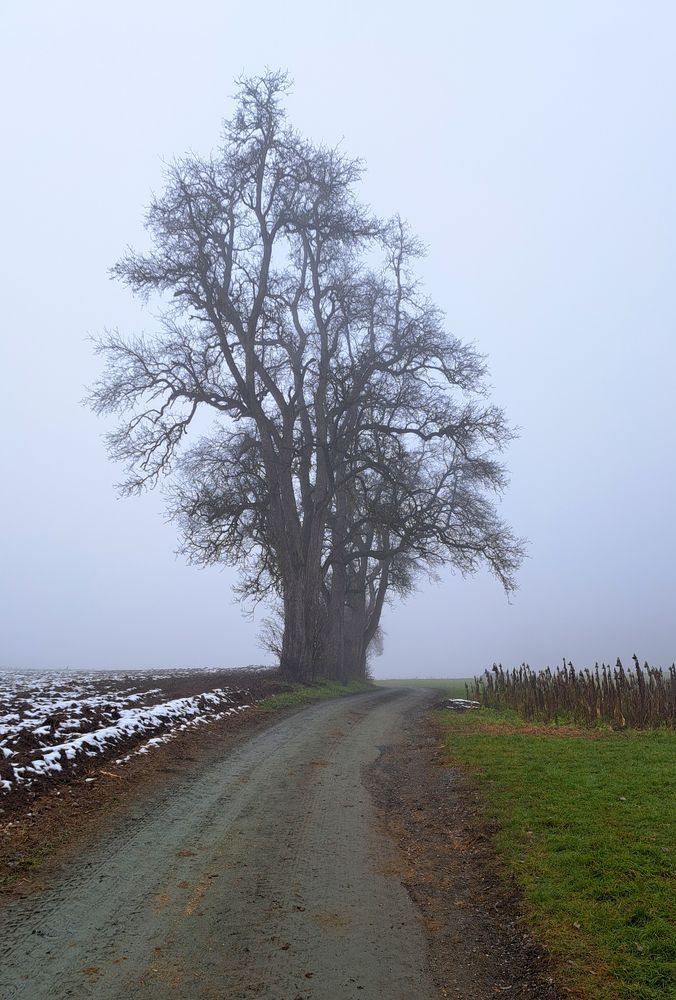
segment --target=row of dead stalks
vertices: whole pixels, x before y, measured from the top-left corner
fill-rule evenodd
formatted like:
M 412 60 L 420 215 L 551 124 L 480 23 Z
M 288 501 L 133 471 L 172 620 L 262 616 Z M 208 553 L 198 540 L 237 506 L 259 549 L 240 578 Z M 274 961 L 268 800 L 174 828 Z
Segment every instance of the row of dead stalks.
M 653 728 L 676 725 L 676 666 L 672 665 L 668 671 L 645 664 L 641 667 L 635 655 L 632 668 L 626 670 L 619 659 L 614 667 L 596 664 L 594 668 L 577 670 L 570 661 L 555 669 L 535 671 L 525 664 L 510 671 L 497 664 L 467 685 L 468 696 L 486 707 L 512 709 L 525 719 L 544 722 L 569 721 L 585 725 L 609 724 L 614 727 Z

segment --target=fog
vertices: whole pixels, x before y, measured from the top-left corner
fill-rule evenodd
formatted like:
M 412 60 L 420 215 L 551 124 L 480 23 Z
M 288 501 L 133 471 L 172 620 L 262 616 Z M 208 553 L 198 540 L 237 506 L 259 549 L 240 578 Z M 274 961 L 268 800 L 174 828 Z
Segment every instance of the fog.
M 163 161 L 191 149 L 206 154 L 218 140 L 221 119 L 231 112 L 235 75 L 286 67 L 295 81 L 288 112 L 300 130 L 366 160 L 363 196 L 380 214 L 402 213 L 430 250 L 421 270 L 428 291 L 447 314 L 450 329 L 489 356 L 493 394 L 521 433 L 506 457 L 512 480 L 501 509 L 518 534 L 530 538 L 529 554 L 510 602 L 488 573 L 467 579 L 447 574 L 384 612 L 385 653 L 373 663 L 377 676 L 466 676 L 493 663 L 550 665 L 564 656 L 581 665 L 636 654 L 658 665 L 675 660 L 676 425 L 674 417 L 676 206 L 675 168 L 676 8 L 672 3 L 575 2 L 342 3 L 231 4 L 212 0 L 102 4 L 24 0 L 0 13 L 0 71 L 3 95 L 1 185 L 3 454 L 1 504 L 0 667 L 139 667 L 249 664 L 267 659 L 256 640 L 261 614 L 247 621 L 232 596 L 235 570 L 190 568 L 176 555 L 176 529 L 165 521 L 160 494 L 118 500 L 114 486 L 122 473 L 108 461 L 101 436 L 107 427 L 79 403 L 100 369 L 87 338 L 109 326 L 128 332 L 153 329 L 153 316 L 107 275 L 127 244 L 143 244 L 143 209 L 162 184 Z

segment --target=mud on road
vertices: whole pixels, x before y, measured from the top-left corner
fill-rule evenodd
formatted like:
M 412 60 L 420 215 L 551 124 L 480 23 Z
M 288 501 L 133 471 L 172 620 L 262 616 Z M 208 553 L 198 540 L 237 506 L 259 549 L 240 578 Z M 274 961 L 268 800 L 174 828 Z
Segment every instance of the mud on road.
M 376 809 L 363 777 L 383 748 L 400 740 L 404 715 L 429 703 L 430 693 L 397 688 L 319 704 L 280 721 L 186 777 L 177 777 L 132 811 L 90 851 L 72 862 L 50 890 L 15 902 L 0 911 L 0 999 L 5 1000 L 171 998 L 269 998 L 275 1000 L 423 1000 L 440 995 L 429 974 L 427 942 L 419 915 L 400 879 L 396 848 L 377 825 Z

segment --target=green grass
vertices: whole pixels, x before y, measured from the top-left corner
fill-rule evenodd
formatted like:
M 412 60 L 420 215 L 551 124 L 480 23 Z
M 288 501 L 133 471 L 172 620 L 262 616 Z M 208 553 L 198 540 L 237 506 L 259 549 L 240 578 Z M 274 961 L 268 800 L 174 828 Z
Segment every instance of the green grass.
M 374 683 L 380 686 L 408 686 L 437 688 L 444 694 L 452 698 L 462 698 L 466 697 L 466 690 L 465 685 L 469 679 L 417 678 L 397 678 L 393 679 L 378 679 Z
M 372 689 L 372 684 L 367 681 L 354 681 L 346 683 L 331 681 L 319 681 L 311 685 L 291 685 L 290 690 L 273 695 L 257 703 L 262 710 L 272 712 L 284 708 L 298 706 L 320 700 L 364 692 Z
M 676 733 L 667 730 L 610 732 L 564 730 L 568 735 L 556 735 L 556 728 L 530 726 L 512 713 L 485 711 L 460 715 L 438 712 L 450 756 L 479 781 L 486 817 L 498 823 L 496 847 L 505 864 L 505 875 L 513 874 L 522 891 L 526 917 L 555 958 L 563 984 L 594 1000 L 665 1000 L 676 995 L 674 964 L 676 957 L 673 864 L 675 802 L 673 780 L 676 757 Z

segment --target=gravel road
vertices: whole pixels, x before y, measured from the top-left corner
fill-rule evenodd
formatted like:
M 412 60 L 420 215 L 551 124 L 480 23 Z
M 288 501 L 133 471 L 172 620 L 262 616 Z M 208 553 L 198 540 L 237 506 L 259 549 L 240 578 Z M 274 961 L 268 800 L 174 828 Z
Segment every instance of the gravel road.
M 430 692 L 409 689 L 383 690 L 319 704 L 274 723 L 187 778 L 168 775 L 163 789 L 104 837 L 94 849 L 69 866 L 58 883 L 43 893 L 12 904 L 0 911 L 0 1000 L 172 998 L 266 998 L 286 1000 L 422 1000 L 438 996 L 427 971 L 427 946 L 417 913 L 396 875 L 392 845 L 378 832 L 373 804 L 362 780 L 363 769 L 376 759 L 382 747 L 397 741 L 405 715 L 430 702 Z

